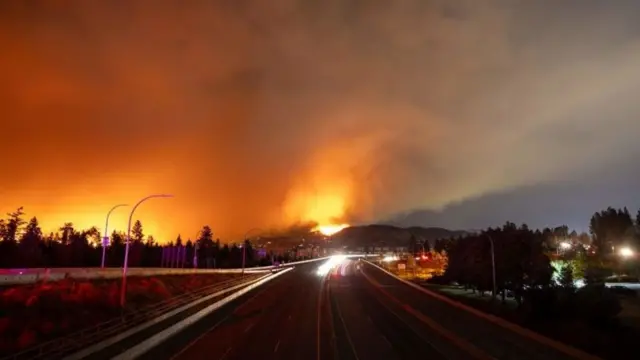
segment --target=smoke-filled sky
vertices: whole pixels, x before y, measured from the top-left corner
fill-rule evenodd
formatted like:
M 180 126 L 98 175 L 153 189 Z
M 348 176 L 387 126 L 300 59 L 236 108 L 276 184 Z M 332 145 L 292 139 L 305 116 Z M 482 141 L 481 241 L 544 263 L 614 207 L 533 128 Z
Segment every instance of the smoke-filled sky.
M 141 206 L 135 215 L 156 238 L 193 237 L 203 224 L 209 224 L 222 239 L 237 237 L 252 227 L 271 228 L 308 220 L 324 223 L 373 221 L 420 209 L 439 215 L 433 219 L 459 227 L 480 227 L 503 223 L 511 213 L 532 213 L 532 224 L 571 221 L 584 211 L 583 199 L 608 187 L 598 177 L 621 168 L 638 180 L 640 147 L 640 4 L 633 0 L 600 1 L 456 0 L 327 0 L 205 0 L 73 1 L 0 1 L 0 98 L 2 167 L 0 181 L 0 210 L 7 211 L 23 205 L 28 215 L 37 215 L 46 230 L 70 221 L 80 227 L 95 225 L 102 229 L 106 212 L 113 205 L 156 193 L 173 193 L 174 199 L 155 199 Z M 547 187 L 560 183 L 569 188 L 588 179 L 602 184 L 571 199 L 548 196 L 549 202 L 536 202 Z M 499 193 L 504 212 L 473 205 L 478 199 Z M 122 230 L 129 211 L 118 208 L 112 219 L 113 226 Z M 466 204 L 474 221 L 446 218 Z

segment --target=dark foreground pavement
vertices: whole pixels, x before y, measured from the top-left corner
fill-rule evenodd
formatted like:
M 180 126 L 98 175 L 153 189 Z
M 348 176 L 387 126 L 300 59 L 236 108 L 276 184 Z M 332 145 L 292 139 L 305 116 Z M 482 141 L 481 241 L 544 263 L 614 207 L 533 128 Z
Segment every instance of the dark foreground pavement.
M 543 359 L 547 360 L 574 359 L 550 347 L 524 337 L 423 293 L 363 262 L 347 260 L 325 278 L 315 273 L 322 262 L 299 266 L 231 303 L 144 355 L 143 359 L 241 359 L 245 360 L 264 359 L 302 360 L 327 359 L 393 360 L 398 359 Z
M 365 265 L 360 277 L 355 282 L 368 289 L 370 294 L 378 294 L 377 298 L 391 308 L 406 315 L 408 324 L 413 324 L 419 333 L 424 335 L 436 348 L 447 343 L 467 352 L 466 358 L 489 358 L 509 360 L 554 360 L 577 359 L 596 359 L 590 355 L 564 345 L 560 344 L 564 351 L 549 343 L 548 339 L 536 340 L 525 334 L 504 327 L 412 287 L 391 276 L 371 265 Z M 443 347 L 442 352 L 447 353 L 447 347 Z M 454 356 L 448 358 L 460 358 Z
M 298 266 L 293 270 L 267 283 L 194 325 L 148 353 L 143 358 L 152 360 L 165 359 L 262 359 L 332 359 L 331 333 L 327 318 L 318 315 L 326 310 L 326 302 L 320 300 L 325 295 L 323 278 L 315 274 L 321 262 Z

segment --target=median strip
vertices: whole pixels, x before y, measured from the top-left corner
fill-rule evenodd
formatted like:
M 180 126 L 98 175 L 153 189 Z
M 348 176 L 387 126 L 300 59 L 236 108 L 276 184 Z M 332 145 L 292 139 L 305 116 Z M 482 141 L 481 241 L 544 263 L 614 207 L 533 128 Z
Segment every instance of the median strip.
M 294 269 L 292 268 L 286 268 L 272 275 L 260 278 L 253 283 L 203 309 L 189 317 L 184 319 L 131 348 L 112 359 L 113 360 L 126 360 L 135 359 L 152 349 L 176 334 L 182 331 L 192 324 L 200 320 L 221 307 L 256 288 Z

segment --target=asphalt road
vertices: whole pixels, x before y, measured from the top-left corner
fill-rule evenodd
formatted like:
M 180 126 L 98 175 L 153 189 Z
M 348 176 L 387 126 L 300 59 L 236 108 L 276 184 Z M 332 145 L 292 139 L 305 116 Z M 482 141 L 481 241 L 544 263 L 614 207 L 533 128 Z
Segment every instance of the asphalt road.
M 332 359 L 331 333 L 327 318 L 317 314 L 326 312 L 326 301 L 321 300 L 326 294 L 323 278 L 315 274 L 321 262 L 299 265 L 293 270 L 271 281 L 213 314 L 144 356 L 144 359 L 193 359 L 250 359 Z
M 405 284 L 371 265 L 367 265 L 362 273 L 360 282 L 366 281 L 370 288 L 374 288 L 384 301 L 404 310 L 404 314 L 409 315 L 409 319 L 424 336 L 440 336 L 443 341 L 433 341 L 435 347 L 446 344 L 450 344 L 468 353 L 464 358 L 488 358 L 510 360 L 561 360 L 586 358 L 578 354 L 569 355 L 553 346 L 533 339 L 503 327 L 497 324 L 424 293 Z
M 326 276 L 319 276 L 316 272 L 322 262 L 299 266 L 232 303 L 145 355 L 143 359 L 226 359 L 281 359 L 285 360 L 340 359 L 384 360 L 403 359 L 541 359 L 550 360 L 571 358 L 531 340 L 522 337 L 420 292 L 368 265 L 348 259 Z

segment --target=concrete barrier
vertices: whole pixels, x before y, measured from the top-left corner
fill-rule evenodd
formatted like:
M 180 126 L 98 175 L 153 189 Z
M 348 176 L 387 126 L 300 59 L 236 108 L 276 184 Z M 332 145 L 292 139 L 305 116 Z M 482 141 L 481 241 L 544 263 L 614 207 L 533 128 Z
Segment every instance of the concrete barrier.
M 27 268 L 25 269 L 0 269 L 0 285 L 28 284 L 40 281 L 55 281 L 67 278 L 82 279 L 110 279 L 122 277 L 122 268 Z M 174 275 L 213 274 L 237 274 L 242 272 L 242 269 L 200 269 L 178 268 L 129 268 L 127 272 L 127 276 L 151 276 Z M 308 260 L 286 263 L 276 266 L 251 267 L 244 269 L 245 273 L 267 272 L 280 268 L 285 268 L 306 263 L 328 259 L 330 257 L 322 257 Z

